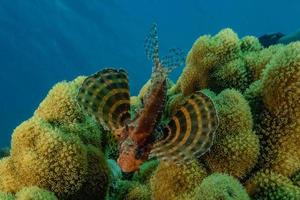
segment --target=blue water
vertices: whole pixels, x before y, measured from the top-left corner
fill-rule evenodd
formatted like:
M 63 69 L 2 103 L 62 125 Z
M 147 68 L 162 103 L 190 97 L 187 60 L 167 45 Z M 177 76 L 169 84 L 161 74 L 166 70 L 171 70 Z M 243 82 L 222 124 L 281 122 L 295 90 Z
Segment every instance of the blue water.
M 113 0 L 0 0 L 0 88 L 1 92 L 0 105 L 1 116 L 0 123 L 0 147 L 9 145 L 12 131 L 19 124 L 30 117 L 39 103 L 45 96 L 52 85 L 61 80 L 71 80 L 79 75 L 88 75 L 108 66 L 125 68 L 129 72 L 131 92 L 134 95 L 148 78 L 151 70 L 151 64 L 145 57 L 143 46 L 144 38 L 153 22 L 158 22 L 160 45 L 162 54 L 170 47 L 176 46 L 188 51 L 195 39 L 202 34 L 216 34 L 221 28 L 232 27 L 241 37 L 249 34 L 258 36 L 266 33 L 279 32 L 288 33 L 300 28 L 300 1 L 296 0 L 284 1 L 270 1 L 250 0 L 246 1 L 234 0 L 223 1 L 183 0 L 168 1 L 156 0 L 117 1 Z M 171 78 L 176 79 L 183 68 L 179 68 L 173 73 Z

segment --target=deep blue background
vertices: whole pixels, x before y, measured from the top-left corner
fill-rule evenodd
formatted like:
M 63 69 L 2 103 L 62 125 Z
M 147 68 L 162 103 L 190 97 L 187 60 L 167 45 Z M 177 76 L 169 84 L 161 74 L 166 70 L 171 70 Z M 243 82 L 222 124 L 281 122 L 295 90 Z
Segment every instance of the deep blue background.
M 221 28 L 230 27 L 238 33 L 240 37 L 250 34 L 258 36 L 267 33 L 280 31 L 284 33 L 292 32 L 300 27 L 300 0 L 283 1 L 239 0 L 218 1 L 188 0 L 147 0 L 125 0 L 121 1 L 111 0 L 0 0 L 0 89 L 1 93 L 0 102 L 0 147 L 9 145 L 11 133 L 17 125 L 31 116 L 39 103 L 45 96 L 52 85 L 61 80 L 71 80 L 79 75 L 88 75 L 108 66 L 122 67 L 128 70 L 130 77 L 131 94 L 136 94 L 144 82 L 148 79 L 151 69 L 151 64 L 145 57 L 143 46 L 144 39 L 153 21 L 158 23 L 161 52 L 165 52 L 168 48 L 176 46 L 188 51 L 195 39 L 202 34 L 216 34 Z M 182 69 L 181 67 L 172 74 L 173 79 L 177 78 Z

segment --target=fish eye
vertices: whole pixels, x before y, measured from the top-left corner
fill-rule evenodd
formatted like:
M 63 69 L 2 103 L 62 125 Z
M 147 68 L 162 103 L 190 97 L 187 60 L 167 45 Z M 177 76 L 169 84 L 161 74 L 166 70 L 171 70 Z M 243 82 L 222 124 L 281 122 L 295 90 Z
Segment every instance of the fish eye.
M 135 157 L 137 159 L 141 159 L 141 158 L 143 155 L 143 150 L 141 148 L 137 148 L 136 150 Z

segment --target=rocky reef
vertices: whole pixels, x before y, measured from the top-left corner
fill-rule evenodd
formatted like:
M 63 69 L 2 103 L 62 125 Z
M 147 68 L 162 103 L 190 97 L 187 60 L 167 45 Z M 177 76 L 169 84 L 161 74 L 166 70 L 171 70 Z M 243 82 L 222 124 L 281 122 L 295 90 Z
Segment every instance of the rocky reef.
M 0 162 L 0 198 L 10 200 L 69 199 L 148 200 L 194 200 L 201 199 L 216 200 L 220 199 L 233 200 L 264 199 L 268 200 L 293 199 L 300 199 L 300 53 L 300 42 L 295 42 L 285 45 L 275 45 L 264 49 L 256 38 L 250 35 L 240 39 L 231 29 L 225 29 L 213 36 L 209 35 L 200 36 L 190 48 L 182 74 L 175 84 L 169 81 L 168 86 L 168 100 L 164 115 L 167 116 L 175 110 L 185 96 L 200 90 L 212 98 L 215 103 L 220 121 L 212 147 L 207 153 L 187 164 L 178 165 L 153 159 L 144 163 L 138 171 L 131 175 L 122 174 L 115 160 L 118 153 L 117 144 L 111 136 L 101 128 L 95 119 L 80 109 L 75 98 L 79 87 L 86 77 L 79 77 L 72 81 L 59 83 L 54 86 L 39 106 L 32 117 L 18 126 L 13 132 L 10 153 L 4 153 Z M 141 100 L 147 91 L 148 81 L 138 95 L 131 98 L 132 114 L 142 105 Z

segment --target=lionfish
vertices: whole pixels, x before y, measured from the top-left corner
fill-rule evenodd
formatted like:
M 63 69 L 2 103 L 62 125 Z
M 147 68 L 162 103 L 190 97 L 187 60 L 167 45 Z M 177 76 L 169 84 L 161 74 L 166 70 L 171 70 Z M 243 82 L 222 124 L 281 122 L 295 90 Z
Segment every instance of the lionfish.
M 122 69 L 114 69 L 112 68 L 104 69 L 86 78 L 81 87 L 78 94 L 77 99 L 82 108 L 92 114 L 100 123 L 105 129 L 110 131 L 117 139 L 119 146 L 119 156 L 117 161 L 123 172 L 132 172 L 138 170 L 140 165 L 150 158 L 155 157 L 161 160 L 171 161 L 177 163 L 185 163 L 203 154 L 209 149 L 213 142 L 214 134 L 218 124 L 218 119 L 215 107 L 212 100 L 206 95 L 199 91 L 187 96 L 185 101 L 174 111 L 174 115 L 170 117 L 169 122 L 164 125 L 160 123 L 162 113 L 165 107 L 167 96 L 167 76 L 174 68 L 184 63 L 185 56 L 180 49 L 170 49 L 169 54 L 161 59 L 159 57 L 159 49 L 156 23 L 154 24 L 145 40 L 145 48 L 148 59 L 153 60 L 153 65 L 151 77 L 151 84 L 146 95 L 142 98 L 143 106 L 137 112 L 133 118 L 130 113 L 130 96 L 128 78 L 127 72 Z

